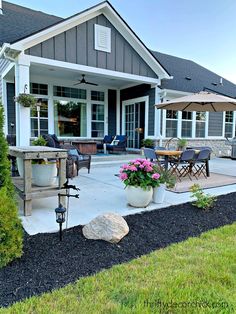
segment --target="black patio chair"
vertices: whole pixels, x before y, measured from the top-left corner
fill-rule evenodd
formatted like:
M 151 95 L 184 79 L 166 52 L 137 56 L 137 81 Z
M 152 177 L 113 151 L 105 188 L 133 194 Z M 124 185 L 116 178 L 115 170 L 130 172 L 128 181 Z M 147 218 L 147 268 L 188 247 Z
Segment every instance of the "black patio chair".
M 109 153 L 120 152 L 126 152 L 127 140 L 128 137 L 125 135 L 116 135 L 111 144 L 106 144 L 106 149 Z
M 210 151 L 207 147 L 206 149 L 202 149 L 197 156 L 194 163 L 193 168 L 193 174 L 196 179 L 200 178 L 201 173 L 206 179 L 209 174 L 208 175 L 207 165 L 209 158 L 210 160 L 211 149 Z
M 81 153 L 76 146 L 68 144 L 60 144 L 59 140 L 55 134 L 45 134 L 47 135 L 42 135 L 43 137 L 47 142 L 47 146 L 52 147 L 58 148 L 65 149 L 68 151 L 68 156 L 66 164 L 66 177 L 69 178 L 73 178 L 73 177 L 78 175 L 79 170 L 82 168 L 86 168 L 88 169 L 88 173 L 90 173 L 91 159 L 91 155 Z
M 176 175 L 179 180 L 180 182 L 182 177 L 188 176 L 190 180 L 192 180 L 191 176 L 193 167 L 193 165 L 195 158 L 195 150 L 185 150 L 187 151 L 183 151 L 179 158 L 176 160 L 171 160 L 170 163 L 170 172 L 175 175 Z
M 145 148 L 143 149 L 145 158 L 150 161 L 157 164 L 161 167 L 164 166 L 164 160 L 161 160 L 157 154 L 156 155 L 155 149 L 149 148 Z

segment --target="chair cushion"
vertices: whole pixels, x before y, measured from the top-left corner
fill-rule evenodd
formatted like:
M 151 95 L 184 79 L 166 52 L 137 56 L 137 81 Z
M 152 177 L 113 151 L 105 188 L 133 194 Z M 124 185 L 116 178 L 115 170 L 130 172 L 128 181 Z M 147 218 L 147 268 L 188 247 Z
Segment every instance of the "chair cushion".
M 68 154 L 73 156 L 77 156 L 75 157 L 79 160 L 84 160 L 84 159 L 83 155 L 80 155 L 77 150 L 78 149 L 69 149 Z
M 111 145 L 116 145 L 114 146 L 119 145 L 119 142 L 121 141 L 114 139 L 111 143 Z

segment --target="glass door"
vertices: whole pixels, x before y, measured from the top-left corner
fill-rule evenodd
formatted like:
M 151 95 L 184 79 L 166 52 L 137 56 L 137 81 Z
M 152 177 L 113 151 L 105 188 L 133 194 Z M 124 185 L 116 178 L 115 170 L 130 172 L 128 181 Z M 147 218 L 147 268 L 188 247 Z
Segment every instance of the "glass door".
M 128 137 L 127 147 L 131 148 L 140 148 L 141 144 L 141 140 L 142 140 L 144 136 L 144 132 L 145 110 L 145 102 L 133 102 L 135 103 L 130 103 L 125 105 L 125 133 Z

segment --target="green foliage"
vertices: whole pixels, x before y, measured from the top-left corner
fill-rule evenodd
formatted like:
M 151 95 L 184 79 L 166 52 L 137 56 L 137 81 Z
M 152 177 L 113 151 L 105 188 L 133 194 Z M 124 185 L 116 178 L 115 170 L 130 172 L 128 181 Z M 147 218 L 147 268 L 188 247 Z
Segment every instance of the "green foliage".
M 32 145 L 37 146 L 46 146 L 47 145 L 47 141 L 41 136 L 40 136 L 32 142 Z
M 0 268 L 4 266 L 16 258 L 22 256 L 23 238 L 23 232 L 20 219 L 18 217 L 18 211 L 14 197 L 10 197 L 7 195 L 7 191 L 6 187 L 0 189 Z
M 216 200 L 216 197 L 209 194 L 205 194 L 202 190 L 199 184 L 194 184 L 192 187 L 191 185 L 190 192 L 192 192 L 191 198 L 195 197 L 196 199 L 196 201 L 192 204 L 195 206 L 202 209 L 206 210 L 212 207 L 213 207 L 214 204 Z
M 179 138 L 177 144 L 178 148 L 183 148 L 187 145 L 187 141 L 188 140 L 184 139 Z
M 146 138 L 148 139 L 143 139 L 142 141 L 142 145 L 143 147 L 152 148 L 154 147 L 154 143 L 152 139 L 150 139 Z
M 24 93 L 19 94 L 16 98 L 15 96 L 15 102 L 17 102 L 23 106 L 26 107 L 31 107 L 35 105 L 36 105 L 37 101 L 37 100 L 33 95 Z
M 8 159 L 8 145 L 3 131 L 4 121 L 4 112 L 3 107 L 0 99 L 0 188 L 5 186 L 7 189 L 8 195 L 11 196 L 14 192 L 14 188 L 11 179 L 11 173 L 10 162 Z
M 8 159 L 8 145 L 5 139 L 5 136 L 3 132 L 4 118 L 3 108 L 0 102 L 0 105 L 0 169 L 0 267 L 4 266 L 15 258 L 21 256 L 22 252 L 22 240 L 23 242 L 21 222 L 18 217 L 17 207 L 15 200 L 15 192 L 11 177 L 10 163 Z
M 176 183 L 176 176 L 175 176 L 168 170 L 167 170 L 160 166 L 156 165 L 152 168 L 154 168 L 154 170 L 160 174 L 160 176 L 159 180 L 161 184 L 165 184 L 167 188 L 174 188 L 174 187 Z

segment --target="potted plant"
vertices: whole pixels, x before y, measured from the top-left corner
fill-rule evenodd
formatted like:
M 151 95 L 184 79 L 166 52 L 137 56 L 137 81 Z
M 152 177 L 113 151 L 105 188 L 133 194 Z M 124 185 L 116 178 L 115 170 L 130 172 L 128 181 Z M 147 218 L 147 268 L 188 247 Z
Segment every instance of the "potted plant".
M 35 185 L 40 186 L 49 186 L 55 184 L 56 180 L 57 174 L 56 160 L 49 160 L 45 158 L 46 159 L 41 159 L 33 160 L 32 163 L 32 180 Z M 32 145 L 37 146 L 46 146 L 47 142 L 42 136 L 41 136 L 32 142 Z
M 37 101 L 37 100 L 33 95 L 25 93 L 20 93 L 16 98 L 15 96 L 14 101 L 20 104 L 25 107 L 31 107 L 35 105 L 36 105 Z
M 185 139 L 183 139 L 179 138 L 177 142 L 177 149 L 180 150 L 185 150 L 187 144 L 187 140 Z
M 156 203 L 163 203 L 164 201 L 165 196 L 166 192 L 166 188 L 172 188 L 175 186 L 176 182 L 176 177 L 168 170 L 166 170 L 161 167 L 159 167 L 155 165 L 154 167 L 154 171 L 159 173 L 161 175 L 160 176 L 158 184 L 157 183 L 155 187 L 155 183 L 154 181 L 153 190 L 153 202 Z
M 154 182 L 158 182 L 159 177 L 160 177 L 159 173 L 156 173 L 153 167 L 154 165 L 153 163 L 145 159 L 137 159 L 131 161 L 127 164 L 123 165 L 120 170 L 120 174 L 119 176 L 125 185 L 126 189 L 126 195 L 128 203 L 129 204 L 134 207 L 146 207 L 150 203 L 152 199 Z
M 150 139 L 146 138 L 148 139 L 143 139 L 142 142 L 142 146 L 148 148 L 154 148 L 154 143 L 152 139 Z

